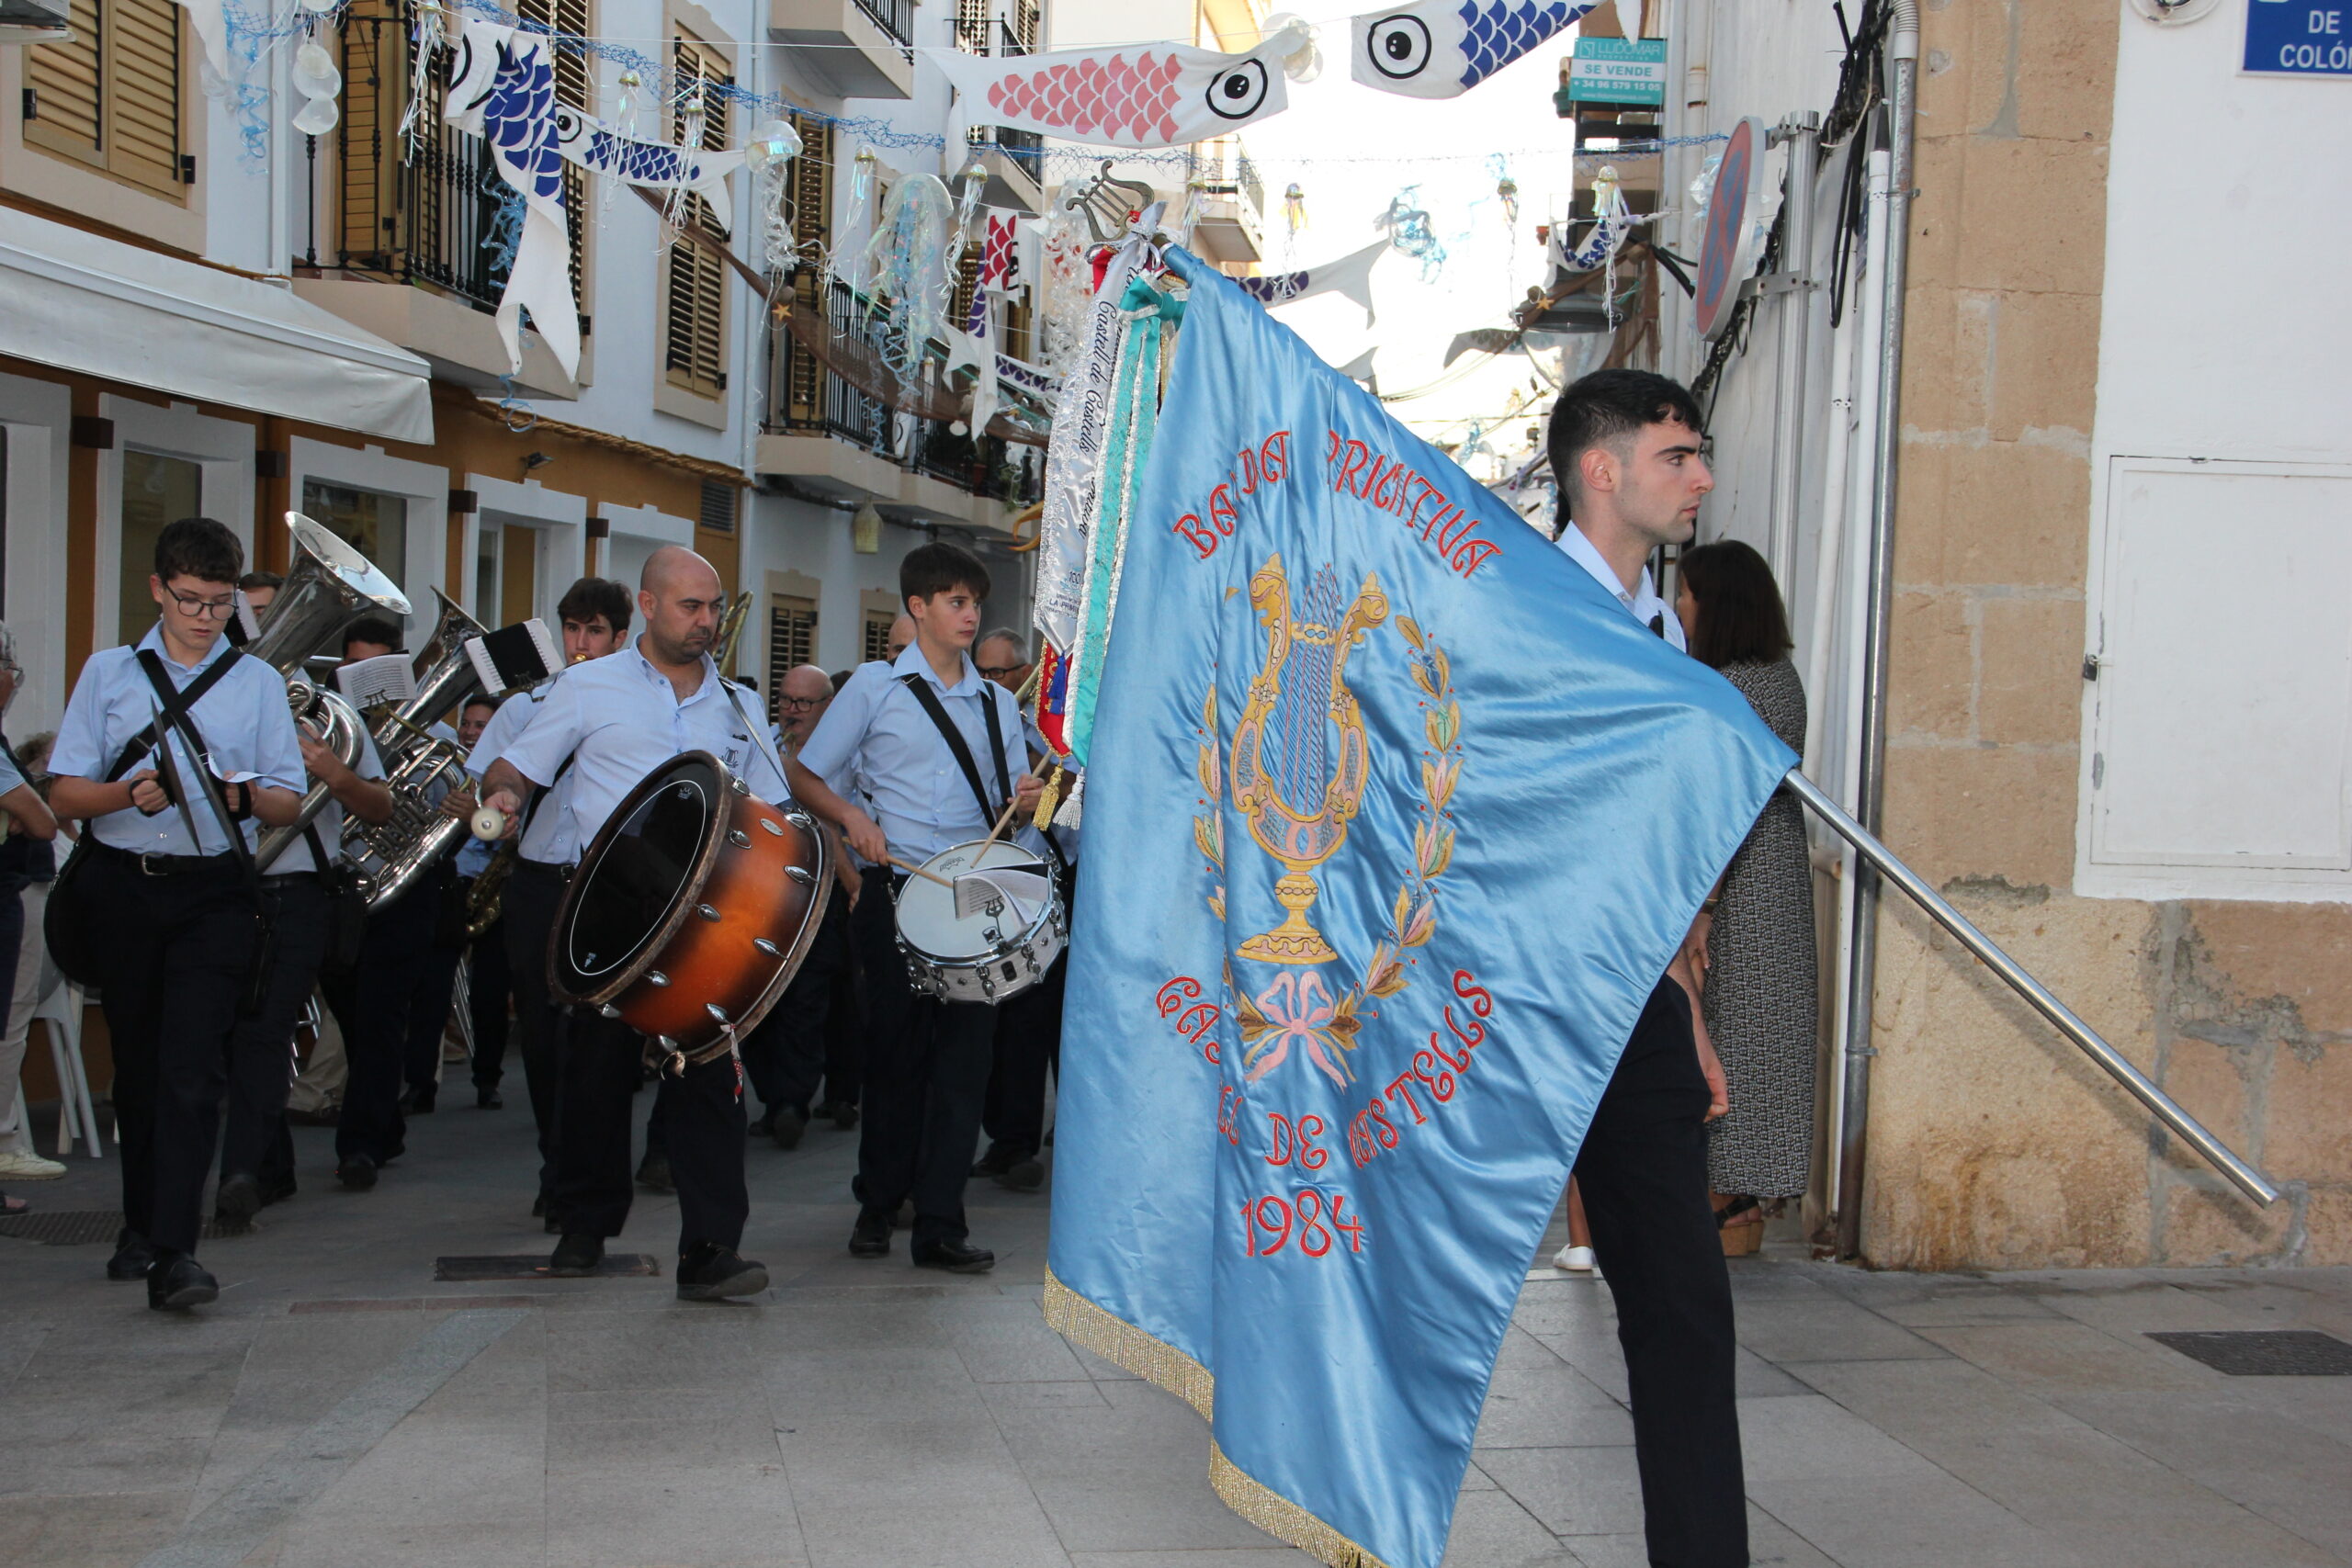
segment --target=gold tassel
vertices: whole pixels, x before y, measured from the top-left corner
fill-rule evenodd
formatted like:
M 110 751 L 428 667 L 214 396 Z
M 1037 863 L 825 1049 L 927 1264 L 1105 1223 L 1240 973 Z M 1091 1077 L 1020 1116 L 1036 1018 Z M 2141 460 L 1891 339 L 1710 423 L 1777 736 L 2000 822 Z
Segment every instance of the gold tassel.
M 1065 1285 L 1047 1269 L 1042 1304 L 1047 1325 L 1068 1339 L 1192 1404 L 1204 1419 L 1212 1419 L 1215 1377 L 1194 1359 L 1110 1313 Z M 1330 1568 L 1387 1568 L 1384 1562 L 1300 1506 L 1269 1489 L 1232 1463 L 1212 1438 L 1210 1480 L 1220 1499 L 1238 1515 L 1266 1532 L 1313 1555 Z

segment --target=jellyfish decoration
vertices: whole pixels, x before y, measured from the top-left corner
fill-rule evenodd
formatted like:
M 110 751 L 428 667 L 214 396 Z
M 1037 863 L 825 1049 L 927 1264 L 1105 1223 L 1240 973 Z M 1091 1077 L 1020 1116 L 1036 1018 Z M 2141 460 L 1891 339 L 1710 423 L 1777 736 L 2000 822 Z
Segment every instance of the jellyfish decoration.
M 762 256 L 771 303 L 778 299 L 801 263 L 789 205 L 789 175 L 792 163 L 803 151 L 802 138 L 787 121 L 771 118 L 754 129 L 742 152 L 752 175 L 753 197 L 759 220 Z
M 915 374 L 931 341 L 944 337 L 943 274 L 955 204 L 945 185 L 934 175 L 918 173 L 903 176 L 892 186 L 865 253 L 869 273 L 870 318 L 879 329 L 879 349 L 893 369 L 905 377 Z
M 1297 182 L 1292 182 L 1286 187 L 1283 198 L 1283 211 L 1288 231 L 1294 237 L 1309 224 L 1303 188 Z
M 296 51 L 289 79 L 292 88 L 305 101 L 290 120 L 293 128 L 311 137 L 326 135 L 340 122 L 339 99 L 344 79 L 327 50 L 311 36 Z

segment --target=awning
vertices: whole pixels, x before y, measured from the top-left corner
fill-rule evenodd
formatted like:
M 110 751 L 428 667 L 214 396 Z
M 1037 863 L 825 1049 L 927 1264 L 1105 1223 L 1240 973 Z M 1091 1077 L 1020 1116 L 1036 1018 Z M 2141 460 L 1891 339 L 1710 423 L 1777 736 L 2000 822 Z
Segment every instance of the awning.
M 0 209 L 0 353 L 175 396 L 411 443 L 433 441 L 427 362 L 277 287 L 74 229 L 14 209 Z

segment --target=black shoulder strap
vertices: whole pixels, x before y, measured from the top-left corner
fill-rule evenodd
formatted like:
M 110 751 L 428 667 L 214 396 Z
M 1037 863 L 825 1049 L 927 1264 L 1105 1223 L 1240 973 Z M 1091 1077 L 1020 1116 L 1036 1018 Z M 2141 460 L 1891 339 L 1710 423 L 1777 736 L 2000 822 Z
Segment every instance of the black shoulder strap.
M 897 678 L 908 688 L 933 723 L 966 777 L 980 810 L 982 819 L 992 825 L 1002 807 L 991 804 L 978 767 L 964 737 L 953 722 L 931 685 L 918 671 Z M 984 694 L 983 710 L 994 756 L 1000 791 L 1000 801 L 1010 799 L 1012 791 L 1004 762 L 1001 727 L 991 690 Z
M 168 725 L 192 710 L 197 702 L 214 686 L 242 655 L 232 647 L 182 691 L 173 689 L 167 680 L 160 684 L 162 719 Z M 123 778 L 156 744 L 156 727 L 152 724 L 130 740 L 102 782 L 112 783 Z M 143 668 L 152 652 L 142 649 L 139 654 Z M 148 671 L 152 682 L 160 672 L 160 669 Z
M 192 699 L 174 691 L 159 655 L 142 649 L 137 657 L 164 709 L 158 720 L 163 727 L 179 729 L 193 756 L 195 779 L 242 870 L 249 889 L 259 894 L 258 870 L 239 822 L 230 813 L 210 767 L 209 749 L 191 716 Z M 216 663 L 215 670 L 240 656 L 232 649 Z M 170 705 L 179 696 L 175 712 Z M 200 842 L 190 847 L 200 852 Z

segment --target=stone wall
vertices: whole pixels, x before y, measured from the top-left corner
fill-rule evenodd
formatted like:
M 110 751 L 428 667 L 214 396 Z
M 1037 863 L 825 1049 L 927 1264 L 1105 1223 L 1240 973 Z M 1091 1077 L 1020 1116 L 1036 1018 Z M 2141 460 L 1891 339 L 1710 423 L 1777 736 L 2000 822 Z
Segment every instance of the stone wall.
M 2090 442 L 2099 347 L 2108 152 L 2119 26 L 2132 25 L 2114 0 L 1926 0 L 1905 351 L 1885 823 L 1891 845 L 2212 1130 L 2291 1191 L 2290 1201 L 2262 1215 L 2158 1134 L 2134 1102 L 1897 896 L 1882 922 L 1863 1247 L 1874 1263 L 1912 1268 L 2352 1261 L 2352 986 L 2333 960 L 2352 931 L 2352 912 L 2336 906 L 2138 902 L 2074 897 L 2091 487 Z

